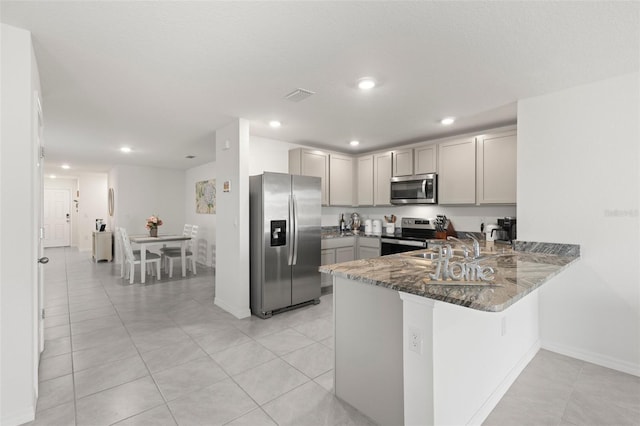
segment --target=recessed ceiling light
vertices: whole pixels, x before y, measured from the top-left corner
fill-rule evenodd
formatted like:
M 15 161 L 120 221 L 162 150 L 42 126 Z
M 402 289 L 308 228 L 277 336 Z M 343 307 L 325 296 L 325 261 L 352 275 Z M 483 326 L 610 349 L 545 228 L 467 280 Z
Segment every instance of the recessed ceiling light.
M 277 128 L 281 127 L 281 122 L 276 120 L 273 120 L 269 122 L 269 126 L 273 128 Z
M 49 178 L 54 179 L 56 178 L 56 175 L 51 174 L 49 177 Z
M 70 169 L 70 166 L 68 164 L 65 164 L 61 165 L 61 168 L 67 170 L 65 169 Z
M 126 153 L 130 153 L 132 151 L 130 147 L 121 147 L 120 150 L 121 152 Z
M 376 83 L 374 79 L 367 77 L 363 78 L 358 81 L 358 87 L 363 90 L 369 90 L 375 87 Z
M 351 146 L 358 146 L 360 142 L 357 140 L 353 140 L 349 142 Z
M 454 123 L 455 119 L 456 118 L 451 117 L 447 117 L 445 118 L 444 118 L 439 122 L 443 125 L 450 125 Z

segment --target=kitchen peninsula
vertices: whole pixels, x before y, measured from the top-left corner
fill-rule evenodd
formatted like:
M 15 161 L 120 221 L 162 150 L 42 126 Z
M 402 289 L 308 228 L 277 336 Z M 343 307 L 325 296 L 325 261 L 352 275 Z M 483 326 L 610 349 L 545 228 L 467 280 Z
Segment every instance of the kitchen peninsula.
M 538 324 L 538 288 L 580 258 L 579 245 L 516 242 L 513 249 L 505 245 L 483 246 L 478 262 L 492 271 L 493 281 L 473 281 L 435 280 L 437 265 L 432 249 L 324 266 L 319 271 L 332 275 L 334 284 L 335 374 L 334 390 L 337 395 L 382 425 L 407 425 L 480 424 L 495 406 L 504 393 L 540 348 Z M 461 254 L 461 247 L 453 245 L 452 249 Z

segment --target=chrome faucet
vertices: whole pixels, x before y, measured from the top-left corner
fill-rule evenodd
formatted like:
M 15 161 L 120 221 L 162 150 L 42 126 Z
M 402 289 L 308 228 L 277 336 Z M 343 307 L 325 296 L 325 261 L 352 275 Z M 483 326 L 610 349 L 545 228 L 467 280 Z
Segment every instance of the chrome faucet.
M 475 238 L 472 234 L 468 233 L 467 232 L 466 236 L 473 240 L 473 248 L 474 258 L 478 258 L 480 255 L 480 244 L 477 238 Z
M 447 237 L 447 240 L 457 241 L 462 247 L 464 252 L 465 259 L 469 257 L 469 253 L 472 252 L 473 254 L 473 259 L 480 257 L 480 244 L 478 240 L 474 236 L 470 234 L 466 234 L 466 236 L 473 240 L 473 249 L 470 249 L 466 244 L 466 243 L 457 238 L 450 236 Z

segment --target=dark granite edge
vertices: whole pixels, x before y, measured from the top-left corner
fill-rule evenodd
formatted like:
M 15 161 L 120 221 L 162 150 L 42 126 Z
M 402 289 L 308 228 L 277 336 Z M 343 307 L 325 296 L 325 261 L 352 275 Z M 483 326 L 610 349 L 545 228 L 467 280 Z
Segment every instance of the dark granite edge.
M 580 257 L 580 245 L 575 244 L 553 243 L 542 242 L 520 241 L 516 240 L 513 245 L 514 251 L 535 253 L 548 254 L 562 256 L 569 256 Z

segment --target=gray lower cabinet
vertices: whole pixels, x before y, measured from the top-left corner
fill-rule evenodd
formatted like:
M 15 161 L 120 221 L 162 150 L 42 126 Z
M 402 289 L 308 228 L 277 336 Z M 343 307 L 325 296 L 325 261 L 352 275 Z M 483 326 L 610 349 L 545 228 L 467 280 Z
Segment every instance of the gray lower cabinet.
M 321 261 L 322 265 L 347 262 L 359 259 L 366 259 L 380 256 L 380 239 L 368 237 L 351 236 L 332 238 L 322 240 Z M 321 285 L 324 287 L 332 285 L 332 276 L 329 274 L 322 274 Z
M 325 239 L 321 241 L 321 265 L 346 262 L 354 260 L 356 239 L 353 235 L 348 237 L 341 237 Z M 332 285 L 332 276 L 329 274 L 322 274 L 321 285 L 323 287 Z
M 380 256 L 380 238 L 358 237 L 357 244 L 357 250 L 356 259 L 365 259 L 372 258 Z
M 336 263 L 336 256 L 335 249 L 321 249 L 321 265 L 333 264 Z M 329 274 L 321 274 L 321 287 L 331 286 L 332 282 L 332 276 Z

